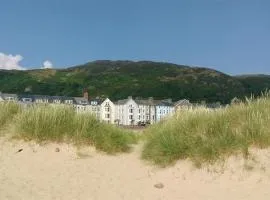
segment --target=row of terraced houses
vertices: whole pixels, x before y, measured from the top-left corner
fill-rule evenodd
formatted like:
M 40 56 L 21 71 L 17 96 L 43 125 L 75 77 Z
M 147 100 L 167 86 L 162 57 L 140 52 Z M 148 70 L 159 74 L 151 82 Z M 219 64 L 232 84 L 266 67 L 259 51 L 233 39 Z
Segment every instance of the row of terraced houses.
M 87 112 L 91 113 L 95 116 L 101 121 L 108 123 L 122 125 L 136 125 L 153 124 L 173 114 L 176 110 L 186 108 L 192 107 L 192 105 L 187 99 L 183 99 L 173 103 L 171 99 L 157 100 L 150 98 L 146 99 L 136 98 L 135 99 L 130 96 L 126 99 L 120 100 L 114 102 L 107 98 L 103 100 L 99 98 L 89 98 L 88 92 L 84 92 L 82 97 L 51 96 L 41 95 L 22 95 L 2 93 L 0 91 L 0 101 L 14 101 L 26 106 L 40 104 L 44 104 L 55 105 L 64 104 L 72 106 L 77 112 Z

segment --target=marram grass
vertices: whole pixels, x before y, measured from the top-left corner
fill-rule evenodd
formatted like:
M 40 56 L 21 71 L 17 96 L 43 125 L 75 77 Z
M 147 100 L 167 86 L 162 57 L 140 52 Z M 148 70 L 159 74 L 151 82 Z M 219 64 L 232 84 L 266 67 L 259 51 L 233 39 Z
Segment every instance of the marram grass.
M 161 166 L 165 166 L 173 163 L 180 159 L 191 159 L 195 164 L 199 166 L 203 163 L 215 162 L 216 160 L 224 158 L 234 153 L 243 153 L 246 157 L 248 154 L 248 148 L 252 146 L 262 148 L 270 146 L 270 98 L 266 95 L 258 99 L 248 99 L 247 102 L 221 109 L 211 111 L 203 108 L 187 111 L 179 111 L 171 118 L 161 123 L 155 125 L 146 130 L 147 137 L 142 154 L 142 158 L 150 161 Z
M 72 142 L 78 145 L 94 145 L 97 149 L 111 154 L 119 152 L 125 152 L 129 151 L 132 144 L 136 143 L 136 136 L 130 132 L 113 126 L 111 125 L 99 122 L 95 117 L 90 114 L 81 114 L 77 113 L 71 108 L 67 106 L 60 106 L 40 105 L 38 106 L 34 106 L 24 109 L 15 116 L 11 122 L 15 127 L 15 136 L 26 140 L 47 141 L 61 142 L 65 141 Z
M 21 111 L 21 109 L 19 105 L 11 102 L 0 102 L 0 129 L 2 129 L 6 124 L 12 120 L 15 115 Z

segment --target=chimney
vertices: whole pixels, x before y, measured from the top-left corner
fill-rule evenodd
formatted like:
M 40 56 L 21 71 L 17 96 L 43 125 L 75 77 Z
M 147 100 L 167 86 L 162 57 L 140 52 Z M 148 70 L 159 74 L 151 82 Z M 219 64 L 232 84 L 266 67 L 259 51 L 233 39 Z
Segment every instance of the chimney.
M 83 97 L 88 100 L 89 100 L 89 97 L 87 89 L 84 89 L 83 92 Z

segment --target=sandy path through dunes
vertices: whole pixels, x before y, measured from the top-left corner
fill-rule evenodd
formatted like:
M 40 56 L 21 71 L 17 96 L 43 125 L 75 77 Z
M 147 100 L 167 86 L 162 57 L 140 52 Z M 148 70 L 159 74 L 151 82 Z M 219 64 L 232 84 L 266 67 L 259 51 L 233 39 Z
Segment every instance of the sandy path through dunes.
M 0 199 L 32 200 L 43 199 L 58 199 L 69 200 L 73 199 L 92 200 L 121 200 L 119 199 L 132 200 L 142 199 L 149 200 L 157 200 L 161 199 L 172 200 L 180 199 L 197 200 L 224 200 L 249 200 L 253 199 L 270 200 L 270 150 L 263 150 L 255 151 L 257 161 L 251 160 L 245 163 L 242 158 L 234 157 L 230 158 L 225 167 L 225 171 L 214 167 L 210 171 L 206 168 L 200 169 L 195 169 L 189 162 L 185 161 L 178 162 L 175 166 L 164 169 L 159 169 L 155 167 L 148 165 L 139 159 L 139 146 L 131 154 L 123 154 L 116 156 L 110 156 L 99 153 L 90 148 L 82 150 L 78 150 L 71 145 L 61 144 L 50 144 L 42 146 L 32 143 L 28 143 L 17 141 L 8 142 L 5 138 L 0 138 Z M 160 182 L 164 184 L 164 188 L 160 189 L 155 188 L 153 185 Z M 20 148 L 24 149 L 20 153 L 14 153 Z M 59 147 L 60 152 L 55 152 L 55 147 Z

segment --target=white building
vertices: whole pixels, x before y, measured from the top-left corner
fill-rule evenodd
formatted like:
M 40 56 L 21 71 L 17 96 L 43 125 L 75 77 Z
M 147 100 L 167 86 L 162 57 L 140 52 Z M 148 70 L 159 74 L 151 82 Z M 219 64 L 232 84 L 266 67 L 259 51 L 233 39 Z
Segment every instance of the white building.
M 98 119 L 100 120 L 101 116 L 100 117 L 101 103 L 102 103 L 100 99 L 90 99 L 89 101 L 89 105 L 87 106 L 87 110 L 91 113 Z
M 133 100 L 131 96 L 129 96 L 128 99 L 120 100 L 119 99 L 116 103 L 116 116 L 115 120 L 116 124 L 123 125 L 137 125 L 139 121 L 138 116 L 138 107 L 137 103 Z
M 174 113 L 175 110 L 174 105 L 171 100 L 172 99 L 168 99 L 166 100 L 162 100 L 157 104 L 156 105 L 156 122 L 158 122 L 163 119 L 170 116 Z
M 114 124 L 115 122 L 115 106 L 113 102 L 109 99 L 108 98 L 102 102 L 100 106 L 100 120 L 104 122 Z
M 184 110 L 192 109 L 194 107 L 190 102 L 190 101 L 186 99 L 181 99 L 183 100 L 180 100 L 174 103 L 175 111 Z
M 135 102 L 137 103 L 138 107 L 138 117 L 137 115 L 138 124 L 152 124 L 156 122 L 156 119 L 155 104 L 158 102 L 152 98 L 148 98 L 150 99 L 136 99 Z
M 14 94 L 1 93 L 1 97 L 4 101 L 17 102 L 18 100 L 18 95 Z
M 84 112 L 88 112 L 89 108 L 89 102 L 87 98 L 83 97 L 75 97 L 73 98 L 75 102 L 74 107 L 76 111 L 77 112 L 81 113 Z

